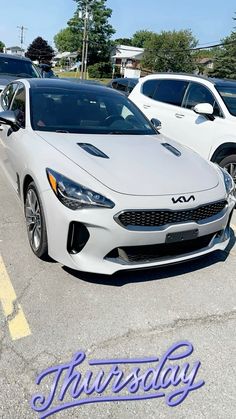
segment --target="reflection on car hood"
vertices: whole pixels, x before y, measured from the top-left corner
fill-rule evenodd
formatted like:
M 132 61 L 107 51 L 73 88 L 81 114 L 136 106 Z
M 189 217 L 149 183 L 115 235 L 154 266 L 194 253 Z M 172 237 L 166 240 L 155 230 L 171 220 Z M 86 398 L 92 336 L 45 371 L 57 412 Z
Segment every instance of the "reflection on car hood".
M 212 189 L 218 185 L 219 180 L 217 171 L 210 164 L 197 154 L 181 145 L 160 135 L 147 136 L 133 135 L 110 135 L 76 134 L 41 132 L 37 132 L 40 137 L 94 177 L 107 187 L 117 192 L 126 194 L 137 195 L 160 195 L 190 193 Z M 103 153 L 109 158 L 102 158 L 102 156 L 96 156 L 86 150 L 86 147 L 80 147 L 77 143 L 90 144 Z M 167 148 L 163 147 L 162 143 L 167 142 L 172 145 L 182 153 L 179 157 L 174 154 Z M 66 176 L 70 177 L 70 173 L 61 173 Z M 80 179 L 74 179 L 76 182 Z
M 16 76 L 1 75 L 0 73 L 0 90 L 3 90 L 8 83 L 13 80 L 16 79 Z

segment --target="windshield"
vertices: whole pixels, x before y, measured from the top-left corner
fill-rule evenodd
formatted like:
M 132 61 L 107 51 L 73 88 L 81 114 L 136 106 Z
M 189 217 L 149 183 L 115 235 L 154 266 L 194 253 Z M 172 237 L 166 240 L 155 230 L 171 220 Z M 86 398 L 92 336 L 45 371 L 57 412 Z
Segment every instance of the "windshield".
M 236 116 L 236 84 L 235 82 L 235 86 L 228 86 L 224 85 L 216 86 L 216 87 L 224 102 L 227 108 L 232 115 Z
M 83 133 L 108 134 L 128 134 L 147 135 L 156 134 L 155 130 L 146 118 L 132 102 L 122 95 L 118 94 L 110 94 L 110 89 L 106 88 L 102 89 L 92 89 L 88 90 L 84 89 L 60 88 L 55 88 L 51 87 L 47 89 L 43 88 L 31 89 L 31 122 L 33 130 L 56 132 Z
M 0 57 L 0 75 L 4 75 L 17 77 L 34 78 L 39 78 L 40 76 L 39 74 L 31 62 L 23 59 L 17 59 L 5 57 Z

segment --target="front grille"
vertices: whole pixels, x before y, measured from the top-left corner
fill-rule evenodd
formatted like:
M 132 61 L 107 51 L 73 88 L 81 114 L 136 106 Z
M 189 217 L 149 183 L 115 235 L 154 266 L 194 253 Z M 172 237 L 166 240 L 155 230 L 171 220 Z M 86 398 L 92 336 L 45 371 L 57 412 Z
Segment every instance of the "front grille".
M 187 210 L 179 210 L 175 211 L 167 210 L 142 210 L 126 211 L 121 213 L 118 217 L 118 222 L 126 228 L 132 227 L 158 227 L 170 224 L 176 224 L 186 222 L 199 222 L 214 216 L 220 213 L 227 205 L 227 201 L 224 200 L 197 207 L 193 209 Z
M 219 231 L 196 239 L 175 243 L 163 243 L 155 245 L 134 246 L 118 248 L 113 249 L 106 257 L 106 259 L 115 260 L 119 261 L 123 263 L 147 263 L 152 262 L 159 261 L 163 259 L 179 256 L 183 256 L 193 252 L 199 251 L 209 246 L 212 239 L 216 235 L 221 236 L 219 235 L 223 232 Z

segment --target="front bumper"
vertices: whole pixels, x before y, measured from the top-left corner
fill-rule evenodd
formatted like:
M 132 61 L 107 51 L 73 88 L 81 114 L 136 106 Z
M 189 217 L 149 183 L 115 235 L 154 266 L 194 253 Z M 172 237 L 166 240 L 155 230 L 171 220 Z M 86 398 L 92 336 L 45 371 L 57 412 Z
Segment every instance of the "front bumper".
M 137 197 L 117 194 L 116 205 L 113 209 L 86 209 L 74 211 L 70 210 L 61 204 L 52 191 L 48 190 L 42 194 L 42 198 L 47 227 L 49 255 L 64 265 L 77 270 L 103 274 L 112 274 L 119 270 L 136 269 L 167 265 L 181 262 L 205 255 L 216 250 L 224 250 L 229 243 L 230 235 L 229 220 L 235 205 L 235 199 L 228 198 L 226 208 L 217 215 L 201 223 L 193 222 L 184 222 L 153 229 L 136 229 L 130 230 L 119 225 L 115 220 L 116 215 L 125 209 L 156 208 L 170 208 L 170 196 L 152 197 Z M 189 231 L 190 230 L 198 230 L 199 246 L 184 246 L 180 252 L 173 251 L 174 247 L 178 248 L 178 243 L 173 244 L 171 252 L 165 252 L 165 245 L 167 234 Z M 83 248 L 78 253 L 68 252 L 68 234 L 70 226 L 73 222 L 82 224 L 88 231 L 87 241 Z M 174 209 L 187 209 L 226 198 L 221 196 L 216 198 L 214 190 L 198 193 L 196 203 L 175 205 Z M 161 252 L 153 255 L 158 245 L 163 245 Z M 138 257 L 133 257 L 134 253 L 138 253 Z M 145 252 L 145 246 L 150 252 Z M 142 257 L 143 249 L 146 254 Z M 210 240 L 205 240 L 206 236 Z M 131 257 L 128 256 L 131 251 Z

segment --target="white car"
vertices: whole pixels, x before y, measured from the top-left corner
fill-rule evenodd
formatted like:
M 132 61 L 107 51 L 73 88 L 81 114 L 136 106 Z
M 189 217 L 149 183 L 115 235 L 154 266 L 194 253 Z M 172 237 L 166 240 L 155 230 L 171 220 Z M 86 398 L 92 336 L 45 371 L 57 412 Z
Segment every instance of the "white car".
M 167 136 L 176 140 L 198 152 L 204 157 L 218 164 L 229 172 L 236 183 L 236 81 L 216 79 L 212 79 L 200 76 L 184 74 L 164 73 L 160 73 L 141 78 L 129 97 L 145 114 L 149 119 L 158 118 L 162 124 L 162 132 Z
M 132 102 L 122 94 L 106 87 L 52 79 L 32 79 L 13 82 L 1 93 L 0 132 L 0 162 L 9 180 L 23 204 L 30 246 L 38 257 L 43 258 L 48 254 L 56 260 L 73 269 L 108 274 L 121 270 L 158 266 L 192 259 L 226 247 L 230 236 L 230 220 L 235 203 L 235 192 L 233 180 L 226 171 L 202 158 L 197 154 L 160 134 Z

